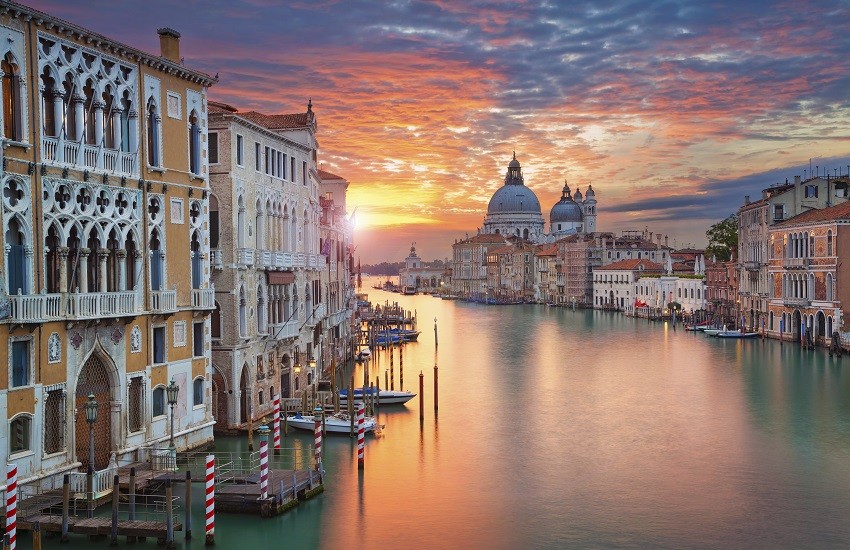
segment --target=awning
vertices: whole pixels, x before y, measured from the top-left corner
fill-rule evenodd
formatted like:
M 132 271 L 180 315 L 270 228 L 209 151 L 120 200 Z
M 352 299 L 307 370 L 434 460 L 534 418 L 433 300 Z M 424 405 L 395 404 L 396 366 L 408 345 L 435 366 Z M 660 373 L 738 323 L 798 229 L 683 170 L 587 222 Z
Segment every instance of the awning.
M 291 284 L 295 283 L 295 276 L 294 272 L 282 271 L 267 271 L 267 283 L 271 285 Z

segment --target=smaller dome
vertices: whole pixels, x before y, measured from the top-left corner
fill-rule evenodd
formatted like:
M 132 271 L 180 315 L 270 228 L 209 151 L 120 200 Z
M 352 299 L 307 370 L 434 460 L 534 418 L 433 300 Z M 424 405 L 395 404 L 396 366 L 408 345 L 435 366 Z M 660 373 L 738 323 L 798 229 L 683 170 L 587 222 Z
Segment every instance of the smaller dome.
M 550 224 L 561 223 L 567 222 L 568 223 L 583 222 L 583 215 L 581 207 L 575 201 L 571 195 L 569 186 L 565 183 L 562 192 L 562 197 L 552 208 L 550 212 Z M 576 195 L 580 197 L 578 190 Z
M 515 151 L 514 151 L 512 160 L 510 162 L 508 166 L 510 168 L 520 168 L 521 166 L 518 160 L 517 160 Z
M 587 190 L 586 193 L 586 198 L 588 199 L 595 198 L 595 193 L 592 188 L 592 185 L 589 185 Z
M 582 195 L 579 189 L 578 188 L 573 196 L 574 201 L 578 202 L 582 201 Z

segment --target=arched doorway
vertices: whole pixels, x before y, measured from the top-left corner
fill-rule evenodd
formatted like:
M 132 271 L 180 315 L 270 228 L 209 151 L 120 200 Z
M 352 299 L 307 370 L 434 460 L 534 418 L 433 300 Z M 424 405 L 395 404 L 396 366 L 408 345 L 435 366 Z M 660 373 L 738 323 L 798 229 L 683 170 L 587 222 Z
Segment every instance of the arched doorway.
M 227 390 L 225 378 L 220 372 L 218 368 L 214 365 L 212 371 L 212 387 L 213 399 L 211 404 L 213 417 L 216 421 L 216 427 L 225 428 L 229 424 L 227 400 Z
M 826 321 L 824 313 L 822 311 L 818 311 L 816 319 L 816 334 L 818 339 L 821 340 L 825 339 L 826 335 Z
M 795 310 L 792 315 L 792 327 L 793 337 L 794 341 L 799 342 L 801 341 L 801 325 L 802 321 L 800 312 L 799 310 Z
M 75 393 L 76 424 L 75 429 L 75 443 L 76 459 L 82 463 L 82 468 L 86 470 L 90 462 L 89 424 L 86 420 L 85 406 L 88 400 L 88 395 L 92 394 L 99 405 L 96 420 L 93 426 L 94 440 L 94 470 L 104 469 L 108 465 L 112 449 L 112 403 L 113 389 L 110 369 L 105 360 L 98 353 L 92 353 L 83 366 L 78 376 Z
M 250 410 L 249 400 L 251 399 L 251 394 L 249 388 L 249 374 L 248 365 L 244 364 L 242 370 L 240 377 L 240 385 L 239 389 L 240 401 L 240 423 L 247 423 L 249 418 Z

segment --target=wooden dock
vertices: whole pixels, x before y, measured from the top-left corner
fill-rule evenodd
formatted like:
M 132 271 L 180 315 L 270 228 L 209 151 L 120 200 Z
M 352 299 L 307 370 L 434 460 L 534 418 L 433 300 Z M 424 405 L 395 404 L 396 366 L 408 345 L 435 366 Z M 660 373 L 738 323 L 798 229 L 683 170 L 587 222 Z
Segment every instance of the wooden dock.
M 118 520 L 118 536 L 164 538 L 167 528 L 166 522 L 143 520 Z M 80 518 L 71 516 L 68 521 L 68 531 L 71 533 L 96 536 L 101 535 L 107 536 L 112 534 L 112 520 L 108 517 Z M 17 526 L 18 530 L 32 531 L 37 522 L 42 532 L 52 532 L 61 533 L 62 527 L 62 515 L 37 514 L 18 518 Z M 173 525 L 174 531 L 182 531 L 182 524 L 176 521 Z

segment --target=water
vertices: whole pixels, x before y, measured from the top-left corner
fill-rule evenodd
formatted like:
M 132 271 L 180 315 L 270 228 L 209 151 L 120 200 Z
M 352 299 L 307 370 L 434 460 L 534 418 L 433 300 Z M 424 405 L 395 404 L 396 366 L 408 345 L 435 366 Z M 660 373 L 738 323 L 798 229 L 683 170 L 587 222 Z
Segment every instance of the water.
M 345 436 L 328 437 L 326 493 L 273 520 L 219 513 L 216 538 L 218 548 L 365 548 L 734 547 L 850 547 L 850 362 L 850 358 L 829 358 L 825 352 L 804 352 L 789 343 L 721 340 L 615 314 L 533 306 L 490 306 L 444 301 L 428 296 L 402 296 L 370 290 L 372 302 L 395 301 L 418 313 L 420 339 L 404 348 L 404 388 L 418 392 L 418 372 L 425 375 L 425 422 L 420 426 L 418 397 L 404 407 L 380 412 L 384 436 L 367 438 L 365 471 L 357 472 L 355 443 Z M 438 317 L 439 417 L 433 411 L 433 369 L 435 358 L 433 319 Z M 283 446 L 310 448 L 311 434 L 289 435 Z M 371 361 L 372 379 L 390 365 L 385 351 Z M 194 541 L 188 547 L 203 548 L 203 523 L 198 506 Z M 245 441 L 230 437 L 217 442 L 218 448 L 244 448 Z M 203 497 L 199 486 L 194 497 L 197 506 Z M 399 384 L 397 351 L 394 381 Z

